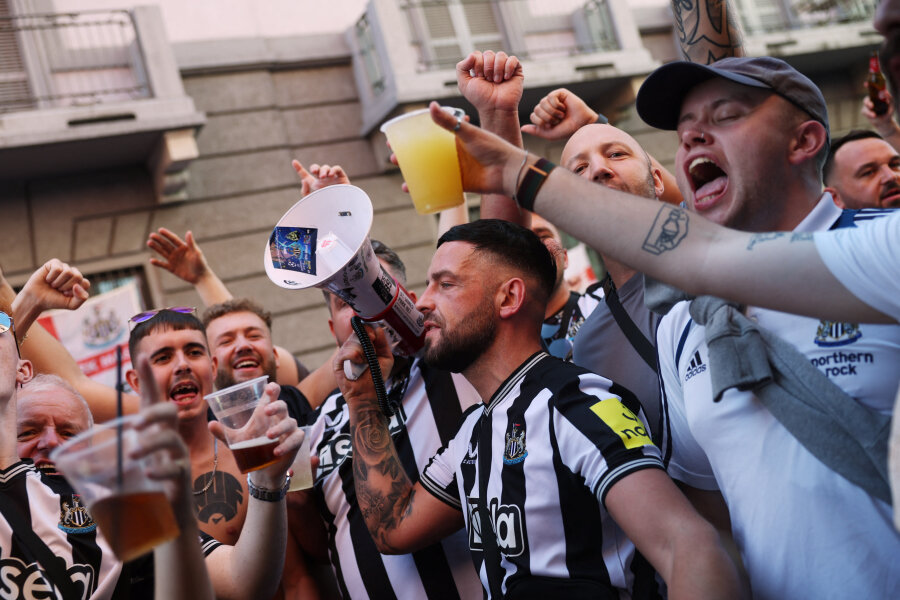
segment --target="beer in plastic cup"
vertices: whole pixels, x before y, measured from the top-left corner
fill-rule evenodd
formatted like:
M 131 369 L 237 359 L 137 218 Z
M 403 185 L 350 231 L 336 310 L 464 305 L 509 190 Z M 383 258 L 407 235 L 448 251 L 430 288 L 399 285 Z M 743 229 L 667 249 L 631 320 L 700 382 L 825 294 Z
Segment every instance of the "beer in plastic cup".
M 292 473 L 291 482 L 288 491 L 297 491 L 311 488 L 313 484 L 313 479 L 310 461 L 310 442 L 309 435 L 311 431 L 311 426 L 305 426 L 300 428 L 304 430 L 304 439 L 291 466 Z
M 400 115 L 384 123 L 380 129 L 386 136 L 397 159 L 417 212 L 423 214 L 438 212 L 462 204 L 464 200 L 461 177 L 457 155 L 455 135 L 432 122 L 428 108 Z M 441 107 L 461 119 L 465 113 L 459 108 Z
M 139 557 L 158 545 L 177 537 L 180 533 L 170 504 L 163 490 L 162 482 L 150 480 L 145 475 L 145 469 L 155 458 L 132 459 L 128 455 L 139 447 L 138 432 L 133 428 L 138 416 L 128 416 L 105 423 L 82 433 L 56 448 L 50 456 L 60 471 L 86 503 L 87 507 L 116 556 L 123 562 Z
M 281 459 L 273 453 L 280 440 L 267 438 L 266 431 L 277 422 L 277 418 L 264 414 L 264 408 L 267 403 L 261 401 L 264 397 L 264 389 L 269 376 L 262 376 L 215 392 L 205 397 L 218 421 L 222 424 L 228 445 L 241 472 L 245 473 L 263 468 Z

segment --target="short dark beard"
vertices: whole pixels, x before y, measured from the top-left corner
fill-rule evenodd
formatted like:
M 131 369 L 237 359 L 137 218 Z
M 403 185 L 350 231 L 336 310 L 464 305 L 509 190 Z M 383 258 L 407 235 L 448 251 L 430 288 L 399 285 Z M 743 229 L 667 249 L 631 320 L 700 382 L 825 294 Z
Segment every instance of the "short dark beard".
M 430 366 L 456 373 L 461 373 L 479 359 L 494 340 L 496 334 L 497 324 L 490 297 L 466 318 L 462 320 L 460 325 L 454 330 L 440 329 L 442 334 L 437 347 L 429 346 L 427 339 L 424 356 L 425 362 Z

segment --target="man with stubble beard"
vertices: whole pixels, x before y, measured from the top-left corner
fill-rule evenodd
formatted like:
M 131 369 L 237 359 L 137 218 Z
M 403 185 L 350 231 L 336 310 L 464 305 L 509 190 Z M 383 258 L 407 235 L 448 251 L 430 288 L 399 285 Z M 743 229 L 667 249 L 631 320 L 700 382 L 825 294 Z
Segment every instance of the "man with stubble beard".
M 555 278 L 555 265 L 547 248 L 530 230 L 502 220 L 484 219 L 450 229 L 441 237 L 429 270 L 427 289 L 416 304 L 425 316 L 425 363 L 464 374 L 483 401 L 467 411 L 456 435 L 433 457 L 417 483 L 407 478 L 367 377 L 352 382 L 343 377 L 343 361 L 363 362 L 361 348 L 351 337 L 334 360 L 334 372 L 349 407 L 355 489 L 368 528 L 381 553 L 405 553 L 442 538 L 464 524 L 468 528 L 470 549 L 483 586 L 491 598 L 557 597 L 578 598 L 617 597 L 623 589 L 634 598 L 658 598 L 652 563 L 667 582 L 670 598 L 736 598 L 741 594 L 736 572 L 712 528 L 691 507 L 664 472 L 659 454 L 639 420 L 640 406 L 614 393 L 617 387 L 608 380 L 546 354 L 541 348 L 540 327 Z M 373 335 L 382 369 L 389 372 L 393 359 L 382 331 Z

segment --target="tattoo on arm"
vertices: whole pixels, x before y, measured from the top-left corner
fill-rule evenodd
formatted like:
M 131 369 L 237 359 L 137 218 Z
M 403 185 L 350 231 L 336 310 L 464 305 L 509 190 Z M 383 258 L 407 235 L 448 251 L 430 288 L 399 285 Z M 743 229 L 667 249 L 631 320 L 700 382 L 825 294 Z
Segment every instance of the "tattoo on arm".
M 785 237 L 787 235 L 782 232 L 769 232 L 767 233 L 761 233 L 752 235 L 748 244 L 747 249 L 748 251 L 753 249 L 757 245 L 764 242 L 771 241 Z
M 375 405 L 359 410 L 359 418 L 355 424 L 351 422 L 351 437 L 353 445 L 353 470 L 359 505 L 370 531 L 380 546 L 390 548 L 386 541 L 387 535 L 399 526 L 404 518 L 411 516 L 414 495 L 411 481 L 404 470 L 392 441 L 385 417 Z
M 743 56 L 743 40 L 736 13 L 728 0 L 672 0 L 672 8 L 675 19 L 676 34 L 685 60 L 702 64 L 709 64 L 721 58 Z
M 686 211 L 677 207 L 663 206 L 660 210 L 642 246 L 643 250 L 652 254 L 657 255 L 676 248 L 687 234 L 689 217 Z

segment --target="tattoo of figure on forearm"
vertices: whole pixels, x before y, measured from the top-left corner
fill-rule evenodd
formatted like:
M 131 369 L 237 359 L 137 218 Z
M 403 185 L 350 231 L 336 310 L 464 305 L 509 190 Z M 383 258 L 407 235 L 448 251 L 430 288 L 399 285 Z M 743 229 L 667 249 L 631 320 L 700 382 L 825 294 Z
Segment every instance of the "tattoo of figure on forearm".
M 672 0 L 672 8 L 675 19 L 676 33 L 685 59 L 704 64 L 709 64 L 724 57 L 741 56 L 743 45 L 741 31 L 727 0 Z
M 686 211 L 677 207 L 665 206 L 660 209 L 641 249 L 655 255 L 675 249 L 687 234 L 689 217 Z

